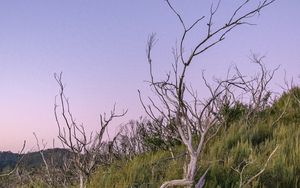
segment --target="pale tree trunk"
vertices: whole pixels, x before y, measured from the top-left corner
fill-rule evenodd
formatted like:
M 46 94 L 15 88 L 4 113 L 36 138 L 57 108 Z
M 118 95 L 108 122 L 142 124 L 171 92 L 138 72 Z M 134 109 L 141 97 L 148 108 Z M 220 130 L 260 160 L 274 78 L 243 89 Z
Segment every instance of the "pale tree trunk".
M 80 188 L 86 188 L 86 184 L 84 179 L 85 179 L 81 171 L 79 175 L 80 181 Z
M 197 155 L 195 154 L 191 154 L 190 157 L 190 159 L 187 169 L 186 179 L 192 181 L 193 181 L 195 176 L 197 164 Z
M 195 175 L 196 174 L 197 162 L 197 155 L 195 154 L 191 154 L 190 156 L 189 154 L 190 160 L 188 164 L 186 169 L 185 170 L 184 178 L 182 179 L 168 181 L 163 183 L 160 187 L 161 188 L 165 188 L 175 186 L 183 186 L 186 188 L 191 188 L 193 184 Z

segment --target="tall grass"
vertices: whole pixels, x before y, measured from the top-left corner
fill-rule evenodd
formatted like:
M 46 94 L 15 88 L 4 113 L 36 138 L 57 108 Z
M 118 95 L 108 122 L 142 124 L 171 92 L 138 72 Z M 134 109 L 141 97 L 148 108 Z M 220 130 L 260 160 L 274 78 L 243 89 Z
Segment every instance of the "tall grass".
M 284 94 L 269 108 L 260 114 L 260 115 L 253 125 L 246 124 L 242 119 L 237 118 L 221 129 L 218 134 L 207 146 L 199 163 L 197 178 L 199 178 L 209 165 L 210 169 L 207 175 L 205 187 L 238 187 L 239 180 L 239 174 L 234 171 L 233 168 L 237 169 L 242 168 L 246 163 L 250 163 L 245 169 L 243 176 L 245 180 L 258 173 L 275 147 L 279 145 L 279 148 L 269 162 L 264 172 L 247 187 L 300 187 L 300 105 L 296 99 L 300 99 L 300 88 L 295 88 Z M 143 154 L 129 161 L 117 161 L 109 166 L 101 166 L 94 175 L 89 187 L 115 188 L 146 187 L 148 188 L 157 187 L 164 181 L 182 177 L 183 156 L 173 160 L 170 159 L 170 153 L 166 151 L 158 151 L 156 152 Z M 283 111 L 286 111 L 280 120 L 274 123 L 277 118 L 281 115 Z M 180 145 L 177 149 L 177 154 L 183 151 Z

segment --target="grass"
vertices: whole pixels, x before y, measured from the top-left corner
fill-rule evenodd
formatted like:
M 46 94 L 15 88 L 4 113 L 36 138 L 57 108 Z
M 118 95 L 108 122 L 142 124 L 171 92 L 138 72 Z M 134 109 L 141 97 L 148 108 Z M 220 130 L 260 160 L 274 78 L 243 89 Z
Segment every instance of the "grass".
M 300 96 L 300 89 L 296 88 L 285 94 L 275 102 L 273 106 L 262 112 L 258 118 L 250 125 L 245 123 L 242 119 L 237 119 L 221 129 L 216 137 L 209 143 L 204 152 L 203 156 L 199 162 L 197 177 L 198 179 L 208 166 L 211 167 L 207 175 L 205 187 L 220 187 L 224 188 L 238 187 L 239 179 L 239 175 L 232 168 L 242 167 L 246 161 L 250 163 L 244 171 L 243 179 L 246 180 L 258 173 L 275 147 L 279 145 L 279 148 L 269 162 L 264 172 L 247 187 L 300 187 L 300 110 L 300 106 L 292 96 Z M 133 160 L 125 161 L 117 161 L 109 167 L 100 167 L 94 175 L 88 187 L 116 188 L 145 187 L 150 188 L 155 187 L 159 187 L 163 181 L 170 180 L 182 177 L 183 171 L 183 163 L 184 159 L 182 157 L 175 160 L 168 160 L 171 156 L 169 152 L 165 151 L 159 151 L 136 156 Z M 282 119 L 274 124 L 274 122 L 285 109 L 287 110 Z M 182 145 L 176 148 L 178 156 L 182 151 Z

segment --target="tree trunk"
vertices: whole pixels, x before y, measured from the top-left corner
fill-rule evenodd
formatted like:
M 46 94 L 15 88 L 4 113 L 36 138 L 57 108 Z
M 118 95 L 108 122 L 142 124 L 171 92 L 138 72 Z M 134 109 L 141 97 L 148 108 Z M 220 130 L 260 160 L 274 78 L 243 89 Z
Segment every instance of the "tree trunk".
M 85 188 L 85 183 L 83 174 L 80 172 L 79 179 L 80 177 L 80 188 Z
M 190 159 L 189 163 L 187 167 L 187 172 L 185 176 L 185 179 L 189 181 L 194 182 L 195 174 L 196 174 L 197 164 L 197 155 L 195 154 L 190 154 Z M 186 188 L 190 188 L 193 186 L 191 185 L 187 185 Z
M 195 154 L 190 154 L 190 160 L 186 170 L 186 172 L 183 179 L 175 180 L 168 181 L 163 183 L 160 188 L 165 188 L 175 186 L 185 186 L 185 188 L 191 188 L 193 185 L 194 180 L 196 172 L 197 166 L 197 155 Z

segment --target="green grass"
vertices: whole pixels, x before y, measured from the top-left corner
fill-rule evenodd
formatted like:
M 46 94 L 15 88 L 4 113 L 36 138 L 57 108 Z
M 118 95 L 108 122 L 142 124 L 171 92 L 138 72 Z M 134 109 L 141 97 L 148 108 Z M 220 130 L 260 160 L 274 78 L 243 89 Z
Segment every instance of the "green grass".
M 143 187 L 159 187 L 163 180 L 168 179 L 180 178 L 182 173 L 181 162 L 172 160 L 169 153 L 165 151 L 159 151 L 161 152 L 143 154 L 143 155 L 135 157 L 132 161 L 119 161 L 108 167 L 100 167 L 97 172 L 94 176 L 89 186 L 90 187 L 115 188 L 136 187 L 142 188 Z
M 291 96 L 300 96 L 300 89 L 297 88 L 285 94 L 275 102 L 273 106 L 261 113 L 253 124 L 247 124 L 241 119 L 237 118 L 228 125 L 220 130 L 217 136 L 207 145 L 202 158 L 199 162 L 197 177 L 198 179 L 208 166 L 211 167 L 207 175 L 206 183 L 205 187 L 220 187 L 224 188 L 238 187 L 239 179 L 239 175 L 231 168 L 237 168 L 240 163 L 242 167 L 245 161 L 251 161 L 251 164 L 245 169 L 243 178 L 246 180 L 257 173 L 265 163 L 268 157 L 275 147 L 280 146 L 269 162 L 263 174 L 256 179 L 247 187 L 300 187 L 300 106 L 294 98 L 287 99 Z M 183 157 L 173 160 L 166 160 L 172 156 L 166 151 L 158 151 L 151 153 L 143 154 L 128 161 L 117 161 L 109 167 L 100 167 L 93 176 L 89 187 L 117 188 L 144 187 L 159 187 L 163 181 L 175 179 L 181 177 L 183 172 Z M 286 112 L 280 121 L 273 123 L 280 115 L 285 108 Z M 183 151 L 180 145 L 175 153 L 179 154 Z

